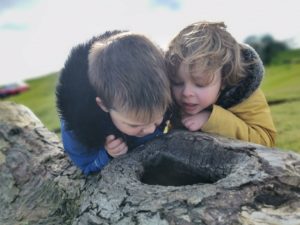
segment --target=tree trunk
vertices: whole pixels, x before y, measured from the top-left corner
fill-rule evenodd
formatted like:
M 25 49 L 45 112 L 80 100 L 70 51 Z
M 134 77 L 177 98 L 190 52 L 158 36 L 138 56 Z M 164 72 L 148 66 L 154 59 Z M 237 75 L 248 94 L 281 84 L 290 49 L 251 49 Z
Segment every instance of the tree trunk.
M 35 116 L 26 107 L 7 102 L 0 102 L 0 109 L 0 202 L 0 224 L 6 225 L 45 224 L 82 225 L 87 224 L 140 225 L 237 224 L 279 224 L 300 225 L 300 154 L 286 152 L 257 145 L 198 132 L 175 131 L 154 140 L 114 160 L 99 173 L 85 177 L 69 160 L 64 154 L 59 138 L 47 130 Z

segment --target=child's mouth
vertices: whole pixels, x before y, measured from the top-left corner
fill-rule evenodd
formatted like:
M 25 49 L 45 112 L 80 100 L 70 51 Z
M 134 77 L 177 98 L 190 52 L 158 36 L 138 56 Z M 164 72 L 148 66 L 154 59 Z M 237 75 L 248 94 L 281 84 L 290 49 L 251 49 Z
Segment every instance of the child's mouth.
M 182 105 L 185 111 L 193 111 L 197 106 L 197 104 L 183 103 L 183 105 Z

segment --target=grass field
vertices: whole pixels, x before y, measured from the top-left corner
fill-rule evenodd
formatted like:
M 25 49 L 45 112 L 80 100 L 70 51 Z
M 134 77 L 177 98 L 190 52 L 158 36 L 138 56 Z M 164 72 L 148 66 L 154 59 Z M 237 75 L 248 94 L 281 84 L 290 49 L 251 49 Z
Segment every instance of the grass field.
M 276 144 L 276 147 L 289 150 L 292 150 L 300 153 L 300 73 L 300 63 L 295 63 L 293 64 L 288 64 L 274 65 L 266 68 L 266 75 L 263 81 L 262 86 L 268 100 L 271 104 L 271 109 L 275 125 L 278 132 Z M 46 76 L 31 80 L 26 81 L 31 87 L 29 91 L 23 94 L 5 99 L 7 100 L 26 105 L 28 107 L 34 112 L 49 129 L 53 131 L 59 129 L 59 122 L 55 106 L 55 86 L 58 78 L 57 73 L 53 73 Z
M 6 98 L 5 100 L 14 102 L 25 105 L 32 110 L 45 125 L 49 130 L 53 131 L 59 128 L 59 121 L 58 116 L 56 112 L 55 99 L 55 88 L 57 81 L 58 77 L 58 73 L 52 73 L 45 76 L 38 78 L 26 81 L 30 87 L 29 91 L 23 93 L 12 97 Z
M 288 64 L 286 65 L 276 65 L 266 68 L 266 75 L 264 81 L 263 79 L 262 88 L 265 93 L 268 100 L 271 104 L 271 110 L 276 128 L 278 132 L 276 142 L 276 146 L 280 148 L 293 150 L 300 153 L 300 64 Z
M 291 101 L 295 100 L 300 101 L 300 63 L 297 64 L 276 65 L 266 68 L 266 75 L 263 81 L 262 86 L 267 98 L 269 102 L 278 101 Z

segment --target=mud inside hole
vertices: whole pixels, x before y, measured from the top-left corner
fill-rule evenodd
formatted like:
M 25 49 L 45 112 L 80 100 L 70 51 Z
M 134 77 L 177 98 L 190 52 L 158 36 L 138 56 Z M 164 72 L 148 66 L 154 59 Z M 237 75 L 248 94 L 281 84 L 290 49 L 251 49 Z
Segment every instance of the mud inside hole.
M 175 159 L 174 157 L 160 154 L 153 158 L 143 164 L 144 168 L 144 171 L 141 178 L 141 182 L 147 184 L 151 185 L 174 186 L 181 186 L 197 184 L 209 184 L 213 183 L 226 176 L 226 172 L 225 174 L 224 171 L 218 174 L 219 170 L 212 170 L 206 167 L 194 167 L 189 164 L 186 164 L 180 161 Z

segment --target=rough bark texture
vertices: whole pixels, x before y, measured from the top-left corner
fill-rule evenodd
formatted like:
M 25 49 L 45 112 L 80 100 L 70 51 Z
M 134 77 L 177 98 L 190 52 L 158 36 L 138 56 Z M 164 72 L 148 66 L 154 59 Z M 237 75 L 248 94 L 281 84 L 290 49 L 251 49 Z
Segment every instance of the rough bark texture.
M 81 225 L 85 224 L 144 225 L 233 224 L 269 224 L 300 225 L 300 158 L 299 154 L 271 149 L 258 145 L 223 138 L 202 133 L 176 131 L 152 141 L 119 158 L 113 160 L 101 173 L 85 177 L 75 168 L 64 154 L 58 137 L 47 130 L 35 116 L 26 107 L 2 101 L 0 107 L 0 213 L 0 225 L 46 224 Z

